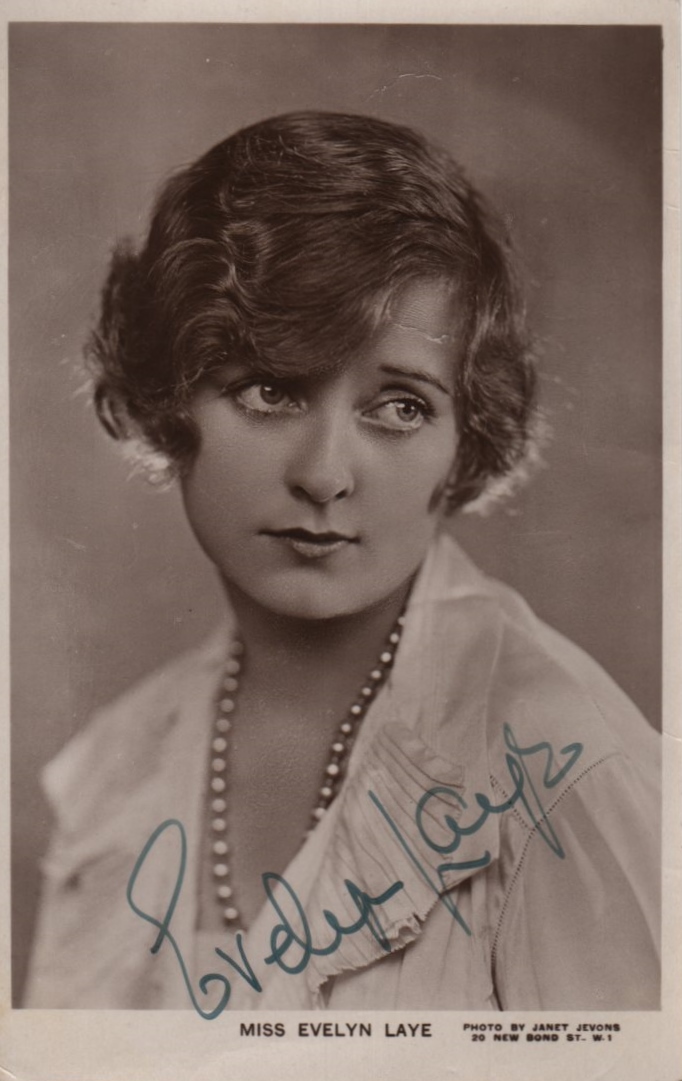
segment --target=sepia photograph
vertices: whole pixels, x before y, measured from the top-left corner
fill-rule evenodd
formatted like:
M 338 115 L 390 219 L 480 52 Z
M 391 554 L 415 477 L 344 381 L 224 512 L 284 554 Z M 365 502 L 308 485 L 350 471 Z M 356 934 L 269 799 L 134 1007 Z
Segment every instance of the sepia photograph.
M 163 1026 L 195 1024 L 235 1040 L 321 1036 L 375 1039 L 397 1036 L 427 1042 L 442 1023 L 461 1040 L 517 1039 L 509 1014 L 546 1042 L 618 1040 L 619 1024 L 664 1010 L 662 767 L 667 724 L 663 674 L 664 418 L 664 32 L 659 24 L 454 23 L 440 22 L 13 21 L 8 24 L 10 572 L 11 1011 L 24 1035 L 35 1018 L 101 1011 Z

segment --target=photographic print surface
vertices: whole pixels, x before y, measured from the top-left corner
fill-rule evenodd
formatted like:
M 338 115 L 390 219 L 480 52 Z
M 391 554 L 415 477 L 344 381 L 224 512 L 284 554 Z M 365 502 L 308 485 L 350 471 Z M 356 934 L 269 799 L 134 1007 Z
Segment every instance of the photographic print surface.
M 463 1049 L 473 1077 L 494 1076 L 483 1051 L 507 1055 L 495 1076 L 524 1077 L 551 1053 L 556 1076 L 570 1078 L 666 1018 L 666 972 L 661 983 L 661 733 L 670 730 L 662 688 L 663 414 L 663 25 L 179 22 L 15 22 L 9 25 L 11 577 L 11 1003 L 20 1058 L 33 1020 L 48 1009 L 67 1072 L 71 1044 L 91 1010 L 106 1011 L 106 1047 L 132 1016 L 131 1054 L 118 1070 L 92 1047 L 77 1068 L 104 1079 L 166 1066 L 151 1046 L 174 1026 L 187 1042 L 186 1076 L 220 1077 L 220 1053 L 246 1077 L 325 1056 L 322 1077 L 380 1057 L 398 1078 L 401 1045 L 435 1078 L 450 1047 Z M 202 154 L 257 123 L 257 135 L 209 161 Z M 170 176 L 153 237 L 146 243 L 153 204 Z M 97 420 L 93 391 L 109 428 L 134 438 L 110 439 Z M 119 260 L 102 294 L 114 249 Z

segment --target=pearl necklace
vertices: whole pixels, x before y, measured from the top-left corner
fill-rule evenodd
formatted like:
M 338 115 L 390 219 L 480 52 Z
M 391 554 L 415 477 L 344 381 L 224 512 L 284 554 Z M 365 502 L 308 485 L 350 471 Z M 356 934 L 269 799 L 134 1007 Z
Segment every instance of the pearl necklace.
M 226 788 L 228 736 L 232 726 L 231 716 L 235 710 L 242 662 L 243 645 L 237 638 L 232 644 L 229 657 L 225 665 L 211 745 L 210 779 L 209 783 L 212 872 L 217 900 L 221 908 L 224 921 L 229 927 L 239 924 L 240 914 L 234 902 L 234 892 L 230 882 L 230 869 L 226 858 L 229 852 L 226 815 L 227 809 Z M 334 736 L 317 801 L 311 813 L 309 827 L 304 835 L 305 840 L 321 820 L 340 789 L 344 770 L 357 729 L 392 667 L 403 629 L 404 618 L 401 614 L 397 620 L 375 665 Z

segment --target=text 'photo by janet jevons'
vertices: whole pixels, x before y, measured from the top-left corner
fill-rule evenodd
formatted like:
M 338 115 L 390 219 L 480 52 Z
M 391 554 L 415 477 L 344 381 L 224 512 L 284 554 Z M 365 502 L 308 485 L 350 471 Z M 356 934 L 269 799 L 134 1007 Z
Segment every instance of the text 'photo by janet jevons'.
M 680 684 L 679 12 L 669 0 L 623 5 L 452 3 L 361 5 L 170 3 L 31 6 L 15 0 L 4 24 L 7 65 L 7 409 L 7 649 L 3 656 L 0 1076 L 22 1081 L 196 1081 L 377 1078 L 381 1081 L 678 1081 L 682 1078 L 680 914 Z

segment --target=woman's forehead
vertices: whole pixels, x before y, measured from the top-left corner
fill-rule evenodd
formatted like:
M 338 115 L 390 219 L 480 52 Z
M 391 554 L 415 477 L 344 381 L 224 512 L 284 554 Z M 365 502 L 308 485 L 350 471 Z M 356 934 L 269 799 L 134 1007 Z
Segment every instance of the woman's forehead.
M 408 284 L 388 304 L 383 326 L 414 333 L 433 343 L 447 345 L 451 345 L 457 339 L 455 320 L 455 289 L 452 283 L 439 279 L 433 280 L 417 280 Z

